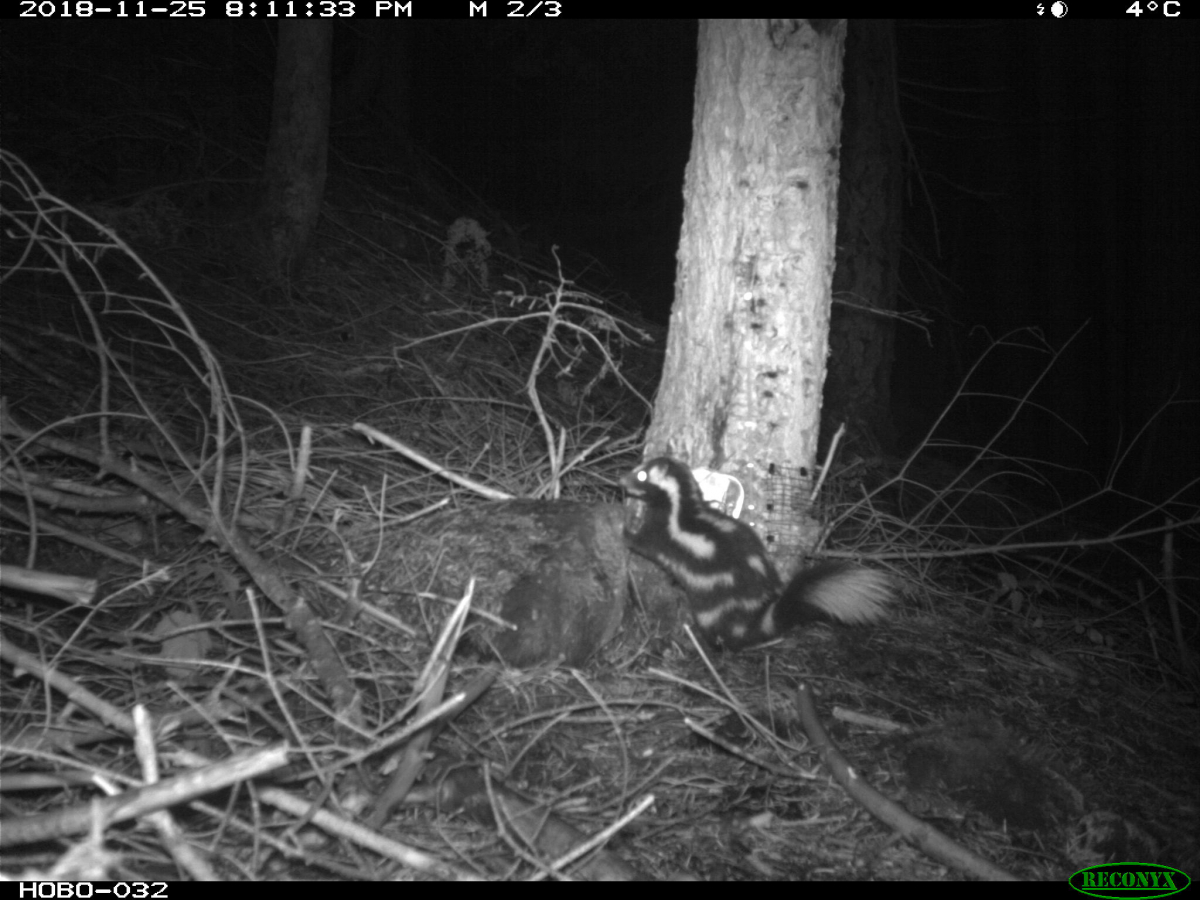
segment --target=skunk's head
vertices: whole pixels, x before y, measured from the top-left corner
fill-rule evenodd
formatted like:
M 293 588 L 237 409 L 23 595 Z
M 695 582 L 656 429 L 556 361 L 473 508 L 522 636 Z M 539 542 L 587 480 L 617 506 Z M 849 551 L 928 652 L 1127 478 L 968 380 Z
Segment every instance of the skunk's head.
M 622 478 L 621 483 L 628 496 L 641 501 L 652 507 L 670 509 L 678 506 L 682 497 L 692 497 L 699 494 L 699 488 L 690 470 L 684 464 L 666 457 L 659 457 L 646 462 Z

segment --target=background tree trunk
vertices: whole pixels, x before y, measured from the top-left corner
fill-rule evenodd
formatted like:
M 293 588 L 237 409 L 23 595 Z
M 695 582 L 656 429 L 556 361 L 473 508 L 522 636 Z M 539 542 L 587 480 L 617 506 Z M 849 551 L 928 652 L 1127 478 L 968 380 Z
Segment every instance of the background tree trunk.
M 870 313 L 871 309 L 894 311 L 898 304 L 902 194 L 902 138 L 896 92 L 895 23 L 890 20 L 856 20 L 849 23 L 846 48 L 846 84 L 838 212 L 837 261 L 833 285 L 835 301 L 831 315 L 829 370 L 824 392 L 822 432 L 828 438 L 842 422 L 847 424 L 849 445 L 862 455 L 876 455 L 880 449 L 895 452 L 897 440 L 891 413 L 891 378 L 895 340 L 895 318 Z
M 264 214 L 272 275 L 281 279 L 286 278 L 303 255 L 317 223 L 326 177 L 330 99 L 330 64 L 333 26 L 329 22 L 280 20 L 271 127 L 264 174 L 265 186 Z

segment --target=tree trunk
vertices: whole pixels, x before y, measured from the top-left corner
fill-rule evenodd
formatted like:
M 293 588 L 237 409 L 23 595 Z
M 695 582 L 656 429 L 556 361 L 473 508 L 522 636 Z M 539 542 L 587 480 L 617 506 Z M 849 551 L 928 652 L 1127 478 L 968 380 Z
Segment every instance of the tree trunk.
M 281 280 L 292 274 L 297 261 L 302 259 L 316 225 L 325 187 L 330 99 L 330 69 L 332 26 L 330 22 L 280 20 L 271 129 L 266 159 L 264 215 L 272 275 Z
M 855 20 L 849 24 L 846 54 L 846 88 L 838 213 L 837 267 L 834 278 L 835 303 L 831 315 L 829 374 L 825 385 L 822 430 L 827 437 L 846 422 L 849 439 L 860 454 L 873 455 L 880 449 L 893 451 L 897 442 L 890 407 L 891 376 L 895 337 L 895 319 L 869 312 L 896 309 L 899 280 L 902 171 L 902 139 L 896 93 L 894 21 Z
M 768 498 L 763 480 L 769 474 L 789 474 L 811 466 L 815 457 L 826 355 L 835 241 L 844 21 L 773 20 L 769 22 L 703 22 L 700 31 L 693 147 L 686 174 L 685 206 L 676 289 L 663 378 L 648 439 L 651 455 L 664 453 L 739 476 L 746 490 L 747 508 L 772 540 L 772 528 L 797 519 L 795 511 Z M 763 516 L 768 507 L 779 516 L 772 522 Z

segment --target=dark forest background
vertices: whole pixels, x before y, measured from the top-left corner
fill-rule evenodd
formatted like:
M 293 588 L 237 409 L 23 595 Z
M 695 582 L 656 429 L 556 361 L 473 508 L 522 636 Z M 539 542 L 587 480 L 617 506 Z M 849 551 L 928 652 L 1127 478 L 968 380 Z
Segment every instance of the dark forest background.
M 1197 285 L 1197 30 L 1189 21 L 1077 21 L 1046 18 L 1026 21 L 898 21 L 896 28 L 899 110 L 908 140 L 901 291 L 895 307 L 925 313 L 930 327 L 899 326 L 892 393 L 898 453 L 911 447 L 953 395 L 965 371 L 995 339 L 1021 328 L 1041 329 L 1048 346 L 1066 348 L 1033 397 L 1047 414 L 1022 416 L 1001 449 L 1014 455 L 1041 457 L 1100 480 L 1126 452 L 1116 487 L 1149 500 L 1162 500 L 1195 477 L 1200 439 Z M 697 29 L 694 21 L 358 21 L 336 25 L 330 170 L 408 165 L 416 146 L 444 177 L 504 221 L 511 248 L 562 246 L 579 278 L 623 295 L 626 306 L 664 323 L 672 300 L 685 164 L 689 153 Z M 5 89 L 3 141 L 57 192 L 73 201 L 106 201 L 206 178 L 253 186 L 269 122 L 276 28 L 262 20 L 235 22 L 23 22 L 7 29 L 0 56 Z M 974 389 L 1020 394 L 1047 362 L 1040 354 L 1001 353 L 990 356 Z M 982 400 L 959 405 L 951 426 L 968 443 L 994 432 L 996 411 Z

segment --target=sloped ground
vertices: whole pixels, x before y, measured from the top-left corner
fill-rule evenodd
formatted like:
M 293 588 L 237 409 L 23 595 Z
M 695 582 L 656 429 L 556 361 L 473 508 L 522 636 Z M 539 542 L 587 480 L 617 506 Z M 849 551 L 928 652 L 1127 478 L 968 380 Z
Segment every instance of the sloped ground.
M 6 588 L 3 595 L 2 758 L 3 870 L 153 880 L 209 874 L 221 878 L 545 877 L 557 853 L 490 815 L 519 794 L 553 806 L 553 820 L 591 835 L 631 814 L 606 845 L 631 875 L 744 879 L 945 879 L 961 877 L 900 839 L 836 786 L 797 724 L 795 685 L 813 684 L 820 716 L 861 777 L 976 853 L 1020 877 L 1055 879 L 1105 859 L 1156 861 L 1197 872 L 1197 722 L 1194 689 L 1182 675 L 1158 592 L 1137 605 L 1135 580 L 1097 567 L 926 562 L 957 544 L 882 492 L 837 537 L 905 581 L 905 600 L 887 626 L 866 630 L 810 629 L 767 649 L 706 660 L 671 624 L 630 611 L 620 636 L 584 668 L 501 669 L 488 655 L 477 616 L 433 650 L 457 598 L 426 591 L 388 598 L 400 617 L 380 617 L 377 591 L 390 572 L 433 584 L 443 559 L 376 557 L 362 536 L 425 526 L 434 511 L 489 502 L 475 490 L 366 439 L 350 426 L 365 422 L 474 484 L 520 496 L 618 500 L 614 478 L 634 465 L 661 354 L 661 336 L 562 279 L 552 258 L 517 260 L 460 224 L 451 256 L 452 220 L 393 205 L 379 186 L 336 177 L 311 264 L 290 284 L 257 277 L 252 221 L 233 191 L 211 200 L 150 192 L 120 207 L 77 211 L 40 194 L 33 173 L 6 155 L 3 190 L 4 246 L 3 562 L 99 581 L 93 604 L 82 607 Z M 197 858 L 177 846 L 167 823 L 89 819 L 87 800 L 151 780 L 154 759 L 173 793 L 161 802 Z M 286 741 L 288 765 L 250 783 L 220 770 L 222 761 Z M 371 821 L 392 775 L 384 763 L 404 748 L 398 766 L 417 786 L 382 823 Z M 480 692 L 412 738 L 413 719 L 464 690 Z M 168 726 L 131 753 L 135 705 Z M 83 818 L 29 836 L 17 823 L 76 809 Z M 387 845 L 311 813 L 317 804 L 342 823 L 367 824 Z M 861 496 L 847 471 L 829 496 Z M 171 780 L 200 766 L 190 793 Z

